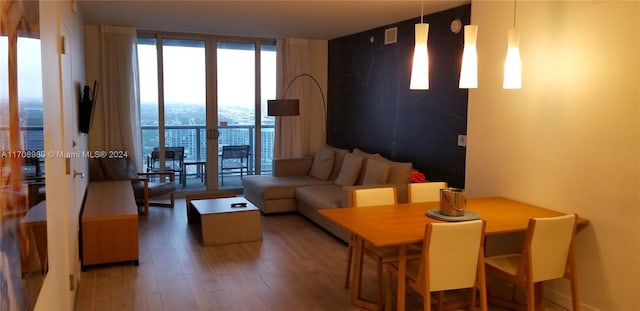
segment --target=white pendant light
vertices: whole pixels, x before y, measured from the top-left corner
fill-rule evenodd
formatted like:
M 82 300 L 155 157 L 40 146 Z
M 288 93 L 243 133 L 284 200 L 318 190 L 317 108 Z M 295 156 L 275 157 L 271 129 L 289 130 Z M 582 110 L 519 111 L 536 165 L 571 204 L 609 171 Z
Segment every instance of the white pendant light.
M 504 89 L 521 89 L 521 61 L 519 47 L 519 32 L 515 29 L 516 13 L 516 1 L 514 1 L 514 15 L 513 28 L 508 31 L 508 47 L 505 61 L 503 85 Z
M 508 36 L 508 47 L 505 62 L 504 72 L 503 89 L 521 89 L 521 61 L 519 47 L 519 32 L 515 29 L 510 29 Z
M 423 22 L 423 2 L 421 5 L 421 23 L 415 24 L 415 46 L 414 51 L 410 84 L 410 89 L 415 90 L 429 90 L 429 64 L 427 44 L 429 24 Z
M 478 25 L 468 25 L 464 27 L 464 46 L 461 70 L 459 84 L 459 88 L 478 88 L 478 66 L 476 42 L 477 38 L 477 33 Z

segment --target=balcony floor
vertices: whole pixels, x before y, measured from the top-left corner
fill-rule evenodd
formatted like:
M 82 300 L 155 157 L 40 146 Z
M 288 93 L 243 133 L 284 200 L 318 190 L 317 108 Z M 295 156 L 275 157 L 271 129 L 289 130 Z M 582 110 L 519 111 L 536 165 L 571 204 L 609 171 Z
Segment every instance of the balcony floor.
M 183 191 L 187 192 L 196 191 L 202 191 L 206 190 L 205 185 L 200 177 L 193 175 L 187 175 L 186 181 L 186 185 L 183 187 L 177 184 L 178 191 Z M 232 175 L 224 175 L 224 186 L 222 183 L 220 176 L 218 176 L 218 181 L 219 189 L 223 189 L 240 190 L 241 193 L 243 189 L 240 176 L 237 174 Z

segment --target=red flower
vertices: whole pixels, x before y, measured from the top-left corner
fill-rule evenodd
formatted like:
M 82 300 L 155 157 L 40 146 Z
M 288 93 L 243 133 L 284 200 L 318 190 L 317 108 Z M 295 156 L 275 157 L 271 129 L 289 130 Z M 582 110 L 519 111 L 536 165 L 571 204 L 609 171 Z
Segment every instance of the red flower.
M 409 178 L 410 176 L 410 182 L 415 183 L 420 183 L 425 182 L 425 177 L 423 173 L 414 170 L 414 171 L 411 172 Z

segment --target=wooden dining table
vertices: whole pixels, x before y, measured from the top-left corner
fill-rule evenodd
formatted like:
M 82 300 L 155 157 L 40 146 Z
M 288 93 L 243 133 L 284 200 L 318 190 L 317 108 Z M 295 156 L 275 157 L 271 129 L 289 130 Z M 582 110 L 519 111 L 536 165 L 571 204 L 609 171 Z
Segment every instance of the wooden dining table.
M 377 305 L 361 297 L 363 250 L 363 244 L 365 240 L 376 246 L 395 246 L 399 248 L 398 274 L 401 276 L 406 274 L 406 245 L 423 241 L 426 222 L 442 222 L 425 215 L 426 211 L 438 207 L 439 202 L 426 202 L 424 203 L 402 203 L 362 208 L 340 208 L 320 210 L 321 214 L 353 233 L 356 239 L 355 252 L 355 265 L 352 277 L 351 300 L 354 305 L 363 308 L 372 310 L 376 309 Z M 549 217 L 564 215 L 560 212 L 502 197 L 490 197 L 490 198 L 467 199 L 467 210 L 477 213 L 486 223 L 485 232 L 486 236 L 526 231 L 530 218 Z M 404 277 L 398 277 L 397 292 L 397 310 L 405 310 L 405 300 L 406 282 Z M 586 219 L 578 218 L 578 226 L 584 225 L 588 223 Z

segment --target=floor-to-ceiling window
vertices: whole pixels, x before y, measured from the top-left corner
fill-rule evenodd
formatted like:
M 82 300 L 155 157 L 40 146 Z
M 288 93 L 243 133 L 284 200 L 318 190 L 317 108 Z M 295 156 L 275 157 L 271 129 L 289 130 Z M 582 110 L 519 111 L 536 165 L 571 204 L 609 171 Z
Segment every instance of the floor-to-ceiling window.
M 275 41 L 220 38 L 214 36 L 166 35 L 158 33 L 142 33 L 138 40 L 141 104 L 142 152 L 146 159 L 147 169 L 174 169 L 173 151 L 183 152 L 176 170 L 176 181 L 180 183 L 182 189 L 191 190 L 241 187 L 240 175 L 253 174 L 270 171 L 273 146 L 273 119 L 266 116 L 266 99 L 275 98 Z M 251 151 L 244 170 L 220 170 L 219 160 L 223 146 L 231 146 L 249 145 Z M 165 155 L 164 162 L 154 158 L 154 152 Z
M 48 269 L 46 219 L 41 219 L 45 208 L 41 202 L 44 198 L 44 159 L 43 104 L 41 55 L 41 45 L 38 20 L 39 8 L 37 0 L 1 8 L 3 9 L 20 7 L 10 12 L 19 14 L 5 16 L 0 26 L 0 310 L 32 310 L 35 304 Z

